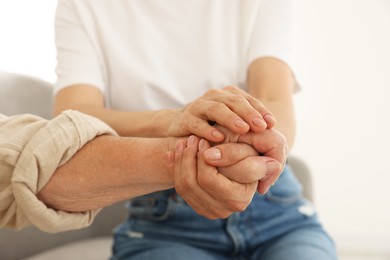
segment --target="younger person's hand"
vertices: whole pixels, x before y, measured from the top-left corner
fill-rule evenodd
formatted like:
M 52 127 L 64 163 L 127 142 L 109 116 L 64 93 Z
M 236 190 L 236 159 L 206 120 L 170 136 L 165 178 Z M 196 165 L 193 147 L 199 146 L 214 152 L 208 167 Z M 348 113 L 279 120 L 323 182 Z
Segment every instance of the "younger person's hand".
M 272 114 L 260 101 L 241 89 L 232 86 L 228 86 L 222 89 L 213 89 L 208 91 L 203 95 L 179 110 L 175 110 L 170 119 L 170 124 L 167 131 L 167 135 L 174 137 L 187 136 L 192 134 L 213 142 L 220 142 L 224 139 L 224 135 L 220 130 L 209 124 L 210 121 L 215 122 L 220 125 L 225 127 L 234 133 L 241 134 L 245 134 L 250 130 L 256 133 L 260 132 L 265 129 L 273 127 L 276 121 Z

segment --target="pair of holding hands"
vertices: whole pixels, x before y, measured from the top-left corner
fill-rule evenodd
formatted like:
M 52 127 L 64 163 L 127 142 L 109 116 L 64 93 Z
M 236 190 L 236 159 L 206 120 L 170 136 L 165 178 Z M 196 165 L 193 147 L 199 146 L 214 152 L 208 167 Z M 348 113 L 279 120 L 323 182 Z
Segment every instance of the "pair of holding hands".
M 245 210 L 250 203 L 256 191 L 263 194 L 275 183 L 282 171 L 286 160 L 287 146 L 285 137 L 279 132 L 272 128 L 276 122 L 272 114 L 261 102 L 244 91 L 235 87 L 230 86 L 220 90 L 210 90 L 178 112 L 178 119 L 169 129 L 169 135 L 174 136 L 192 135 L 188 138 L 177 141 L 175 151 L 169 157 L 168 167 L 174 176 L 175 189 L 183 198 L 197 213 L 210 219 L 225 218 L 236 212 Z M 213 121 L 217 124 L 212 126 L 207 122 Z

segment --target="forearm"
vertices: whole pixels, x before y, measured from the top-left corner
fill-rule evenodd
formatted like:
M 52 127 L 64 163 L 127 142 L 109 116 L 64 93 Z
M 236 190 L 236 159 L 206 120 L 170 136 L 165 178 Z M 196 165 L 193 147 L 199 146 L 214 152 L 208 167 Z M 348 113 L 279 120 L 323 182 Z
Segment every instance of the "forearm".
M 280 61 L 273 58 L 263 58 L 255 61 L 250 67 L 248 75 L 248 92 L 252 95 L 260 100 L 274 115 L 277 121 L 275 128 L 279 130 L 286 137 L 288 146 L 291 150 L 292 145 L 293 146 L 295 134 L 295 116 L 293 100 L 292 96 L 295 80 L 288 66 Z
M 296 127 L 295 120 L 295 116 L 293 104 L 288 104 L 289 100 L 276 100 L 274 101 L 265 101 L 263 102 L 266 107 L 272 111 L 277 120 L 275 127 L 278 130 L 286 137 L 289 150 L 291 149 L 294 143 L 295 137 Z
M 173 177 L 169 173 L 166 164 L 166 152 L 173 149 L 175 139 L 161 138 L 152 139 L 138 138 L 126 138 L 107 136 L 101 136 L 88 143 L 70 160 L 57 170 L 49 181 L 38 194 L 39 199 L 51 208 L 72 212 L 79 212 L 103 207 L 122 200 L 173 187 Z
M 168 136 L 167 130 L 169 123 L 175 112 L 175 110 L 169 110 L 169 109 L 154 111 L 139 111 L 135 112 L 131 111 L 123 111 L 107 108 L 106 108 L 103 94 L 95 87 L 88 85 L 73 85 L 62 90 L 56 95 L 54 105 L 54 114 L 57 115 L 63 111 L 69 109 L 76 110 L 93 116 L 100 119 L 111 127 L 121 136 L 155 137 L 164 137 Z
M 167 119 L 170 117 L 172 110 L 143 111 L 136 112 L 128 111 L 122 111 L 101 107 L 96 107 L 85 105 L 76 106 L 76 109 L 82 112 L 96 117 L 112 127 L 120 136 L 155 137 L 164 137 L 168 136 L 167 131 Z
M 179 137 L 188 136 L 192 134 L 206 139 L 212 142 L 221 142 L 224 138 L 223 134 L 214 127 L 209 124 L 209 121 L 213 121 L 221 125 L 238 134 L 246 134 L 250 129 L 255 132 L 259 132 L 265 129 L 267 125 L 274 126 L 274 120 L 269 110 L 260 102 L 241 89 L 231 86 L 227 86 L 222 89 L 211 89 L 182 108 L 140 112 L 120 111 L 106 108 L 102 91 L 97 88 L 90 85 L 73 85 L 63 89 L 56 94 L 55 101 L 55 115 L 66 109 L 72 109 L 80 111 L 98 118 L 108 124 L 121 136 L 166 137 Z

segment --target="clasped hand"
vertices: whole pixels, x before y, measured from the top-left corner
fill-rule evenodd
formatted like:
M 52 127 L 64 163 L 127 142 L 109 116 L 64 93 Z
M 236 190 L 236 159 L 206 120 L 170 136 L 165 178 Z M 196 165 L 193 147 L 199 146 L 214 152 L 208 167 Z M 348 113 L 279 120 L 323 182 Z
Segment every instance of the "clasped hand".
M 203 95 L 187 105 L 183 108 L 178 110 L 170 117 L 170 122 L 167 132 L 167 136 L 171 136 L 178 137 L 193 134 L 197 136 L 213 142 L 220 142 L 224 140 L 224 134 L 219 130 L 209 124 L 209 120 L 215 122 L 219 125 L 225 127 L 234 133 L 241 134 L 245 134 L 250 130 L 256 133 L 263 131 L 264 129 L 273 127 L 276 122 L 274 117 L 270 111 L 258 100 L 243 90 L 233 86 L 228 86 L 222 89 L 212 89 L 208 91 Z
M 233 213 L 246 210 L 257 190 L 260 194 L 265 194 L 278 178 L 285 164 L 287 147 L 285 137 L 272 127 L 275 122 L 274 118 L 264 121 L 265 115 L 272 115 L 261 103 L 245 92 L 236 88 L 228 87 L 229 95 L 233 93 L 238 96 L 244 92 L 244 104 L 241 108 L 240 103 L 219 105 L 214 105 L 218 108 L 212 111 L 218 115 L 225 114 L 225 117 L 213 116 L 205 113 L 197 118 L 194 122 L 202 122 L 201 127 L 197 127 L 189 138 L 177 142 L 173 158 L 169 165 L 170 169 L 174 176 L 175 189 L 183 198 L 197 213 L 210 219 L 226 218 Z M 208 137 L 214 130 L 222 133 L 223 139 L 217 144 L 208 142 L 219 138 L 202 139 Z M 237 124 L 228 124 L 235 121 L 240 120 L 242 115 L 246 115 L 244 129 L 237 129 Z M 253 124 L 253 118 L 262 119 L 265 125 Z M 217 121 L 217 126 L 206 126 L 208 120 Z M 226 106 L 230 112 L 226 114 Z M 225 100 L 232 100 L 225 96 Z M 224 99 L 219 95 L 219 100 Z

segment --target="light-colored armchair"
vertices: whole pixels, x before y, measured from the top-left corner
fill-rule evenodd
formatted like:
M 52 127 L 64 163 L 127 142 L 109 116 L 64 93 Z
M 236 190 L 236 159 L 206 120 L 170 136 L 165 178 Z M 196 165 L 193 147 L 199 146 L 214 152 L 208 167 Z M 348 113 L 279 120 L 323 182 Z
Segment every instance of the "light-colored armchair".
M 8 260 L 19 259 L 52 260 L 69 259 L 81 259 L 85 260 L 94 259 L 106 259 L 110 256 L 111 242 L 111 231 L 118 224 L 123 221 L 125 214 L 124 203 L 117 203 L 101 211 L 91 226 L 81 230 L 71 231 L 55 234 L 47 234 L 33 227 L 22 229 L 24 230 L 16 231 L 5 229 L 0 229 L 0 259 Z M 51 116 L 52 85 L 41 80 L 27 76 L 0 72 L 0 114 L 11 115 L 26 113 L 35 114 L 49 119 Z M 310 171 L 302 160 L 290 155 L 289 162 L 297 176 L 304 186 L 304 196 L 312 201 L 312 188 Z
M 51 118 L 52 110 L 52 85 L 49 83 L 39 79 L 22 75 L 9 73 L 0 71 L 0 113 L 7 115 L 14 115 L 28 113 L 38 115 L 47 119 Z

